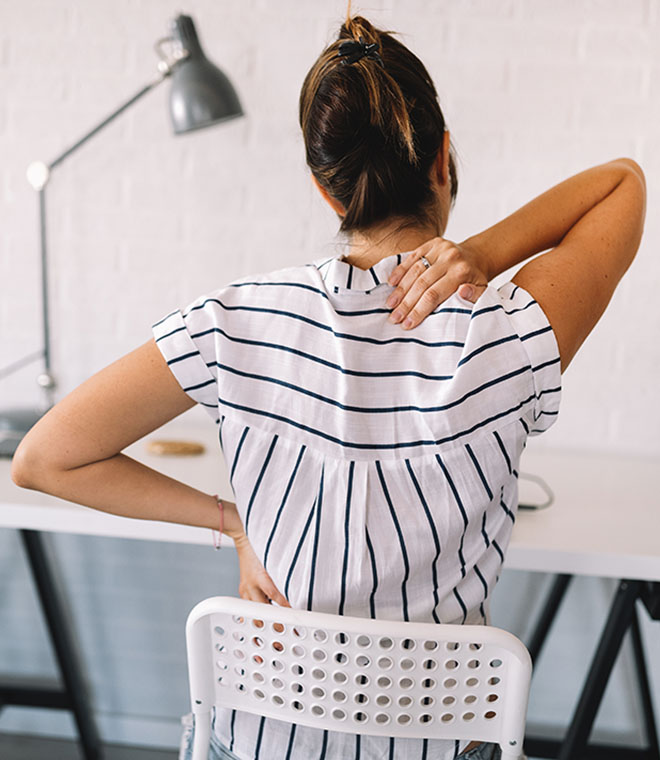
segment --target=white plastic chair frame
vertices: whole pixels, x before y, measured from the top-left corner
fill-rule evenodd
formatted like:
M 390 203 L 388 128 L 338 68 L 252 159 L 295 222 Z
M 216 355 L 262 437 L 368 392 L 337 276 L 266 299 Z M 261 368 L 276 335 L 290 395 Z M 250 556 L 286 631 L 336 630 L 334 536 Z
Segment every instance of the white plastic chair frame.
M 232 708 L 297 724 L 334 731 L 385 736 L 498 742 L 504 760 L 521 760 L 532 661 L 524 645 L 514 635 L 494 627 L 448 625 L 368 619 L 289 609 L 230 597 L 212 597 L 196 605 L 187 619 L 186 633 L 192 708 L 195 718 L 193 760 L 207 760 L 213 706 Z

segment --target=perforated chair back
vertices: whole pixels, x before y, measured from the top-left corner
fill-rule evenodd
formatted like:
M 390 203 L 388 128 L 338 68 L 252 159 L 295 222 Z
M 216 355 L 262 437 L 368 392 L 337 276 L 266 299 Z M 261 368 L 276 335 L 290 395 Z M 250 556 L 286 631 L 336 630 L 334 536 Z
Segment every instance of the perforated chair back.
M 532 660 L 523 644 L 512 634 L 494 627 L 449 625 L 365 619 L 283 608 L 229 597 L 214 597 L 197 604 L 188 617 L 186 632 L 192 708 L 195 718 L 194 760 L 207 760 L 212 706 L 232 708 L 293 723 L 333 731 L 387 736 L 498 742 L 505 760 L 521 759 Z

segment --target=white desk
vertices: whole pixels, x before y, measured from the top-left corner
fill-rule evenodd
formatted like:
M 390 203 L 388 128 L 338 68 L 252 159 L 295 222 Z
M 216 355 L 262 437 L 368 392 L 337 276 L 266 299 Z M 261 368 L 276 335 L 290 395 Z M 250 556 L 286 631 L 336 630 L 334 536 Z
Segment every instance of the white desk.
M 535 451 L 532 439 L 521 463 L 521 471 L 541 476 L 554 491 L 554 503 L 547 510 L 519 512 L 506 560 L 507 568 L 560 574 L 530 644 L 530 651 L 540 651 L 572 574 L 617 578 L 621 581 L 566 739 L 543 754 L 542 742 L 527 738 L 528 750 L 532 755 L 565 759 L 581 757 L 606 683 L 625 633 L 631 629 L 642 700 L 651 705 L 635 605 L 645 591 L 644 582 L 657 582 L 652 591 L 657 604 L 660 575 L 660 548 L 658 478 L 658 460 L 616 455 Z M 69 504 L 58 499 L 18 488 L 10 480 L 8 460 L 0 460 L 0 527 L 23 529 L 26 542 L 39 539 L 32 531 L 49 531 L 210 545 L 209 530 L 164 523 L 128 519 Z M 188 439 L 204 443 L 208 449 L 203 456 L 174 458 L 149 455 L 143 440 L 128 448 L 127 453 L 152 467 L 204 491 L 231 498 L 231 490 L 213 424 L 186 423 L 185 419 L 172 422 L 148 438 Z M 627 749 L 607 757 L 659 757 L 652 708 L 644 706 L 649 746 L 655 747 L 655 755 L 634 755 Z M 85 757 L 97 758 L 93 725 L 87 708 L 82 705 L 78 728 L 92 736 Z M 521 480 L 521 501 L 540 501 L 533 485 Z M 56 591 L 39 589 L 43 599 Z M 79 679 L 74 661 L 72 680 Z
M 657 460 L 617 455 L 535 451 L 532 439 L 522 459 L 520 470 L 542 476 L 556 494 L 553 506 L 541 511 L 521 511 L 518 516 L 506 560 L 506 567 L 522 570 L 660 581 L 660 464 Z M 209 530 L 171 524 L 122 518 L 70 504 L 46 495 L 18 488 L 10 481 L 8 460 L 0 460 L 0 527 L 6 527 L 209 545 Z M 232 498 L 226 467 L 220 454 L 216 431 L 212 423 L 202 427 L 175 421 L 146 438 L 178 438 L 203 442 L 208 449 L 204 455 L 196 457 L 161 457 L 148 454 L 143 440 L 130 447 L 126 453 L 147 464 L 204 491 Z M 521 480 L 521 502 L 536 489 Z M 233 543 L 225 538 L 226 546 Z

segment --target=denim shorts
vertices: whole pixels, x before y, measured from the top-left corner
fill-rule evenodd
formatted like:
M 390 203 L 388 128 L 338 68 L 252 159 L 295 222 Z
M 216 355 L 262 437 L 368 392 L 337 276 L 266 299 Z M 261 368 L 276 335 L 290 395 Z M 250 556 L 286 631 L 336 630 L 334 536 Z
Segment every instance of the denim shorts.
M 498 745 L 490 743 L 484 743 L 466 753 L 460 754 L 456 760 L 501 760 L 501 751 Z M 180 749 L 179 760 L 191 760 L 194 732 L 192 715 L 186 715 L 182 720 L 183 732 Z M 240 760 L 220 742 L 212 731 L 211 736 L 208 760 Z

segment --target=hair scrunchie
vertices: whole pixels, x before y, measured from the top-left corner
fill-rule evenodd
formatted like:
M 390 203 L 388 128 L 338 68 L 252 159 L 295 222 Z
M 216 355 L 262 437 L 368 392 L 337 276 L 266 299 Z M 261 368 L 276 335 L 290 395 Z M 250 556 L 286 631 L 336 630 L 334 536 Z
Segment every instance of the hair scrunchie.
M 367 58 L 375 61 L 382 66 L 385 66 L 379 54 L 379 45 L 377 42 L 366 44 L 361 36 L 358 40 L 345 40 L 339 46 L 338 56 L 342 58 L 341 64 L 349 65 L 355 63 L 363 58 Z

